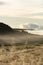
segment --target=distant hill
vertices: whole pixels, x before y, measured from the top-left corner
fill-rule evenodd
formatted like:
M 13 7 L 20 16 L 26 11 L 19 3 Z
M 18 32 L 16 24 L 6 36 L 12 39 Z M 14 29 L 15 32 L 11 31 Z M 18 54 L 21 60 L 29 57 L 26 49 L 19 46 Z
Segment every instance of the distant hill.
M 1 22 L 0 23 L 0 34 L 6 34 L 10 33 L 19 34 L 26 34 L 29 33 L 23 30 L 25 29 L 19 29 L 13 28 L 15 29 L 12 28 L 8 25 Z
M 0 34 L 6 33 L 13 32 L 13 29 L 11 27 L 6 24 L 0 22 Z

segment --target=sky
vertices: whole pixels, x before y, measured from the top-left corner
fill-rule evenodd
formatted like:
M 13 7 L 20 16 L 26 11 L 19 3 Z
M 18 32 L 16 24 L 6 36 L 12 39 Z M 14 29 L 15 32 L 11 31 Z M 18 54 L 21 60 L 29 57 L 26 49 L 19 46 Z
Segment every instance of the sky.
M 11 26 L 12 27 L 17 27 L 22 24 L 29 23 L 38 23 L 38 24 L 43 26 L 43 0 L 0 0 L 0 23 L 1 21 Z

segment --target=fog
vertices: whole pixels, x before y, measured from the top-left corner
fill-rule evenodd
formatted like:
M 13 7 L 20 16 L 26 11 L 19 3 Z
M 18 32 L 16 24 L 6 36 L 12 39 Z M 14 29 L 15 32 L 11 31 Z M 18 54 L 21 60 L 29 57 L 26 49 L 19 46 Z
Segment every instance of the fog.
M 27 30 L 27 32 L 32 34 L 43 35 L 43 30 L 32 30 L 34 31 Z

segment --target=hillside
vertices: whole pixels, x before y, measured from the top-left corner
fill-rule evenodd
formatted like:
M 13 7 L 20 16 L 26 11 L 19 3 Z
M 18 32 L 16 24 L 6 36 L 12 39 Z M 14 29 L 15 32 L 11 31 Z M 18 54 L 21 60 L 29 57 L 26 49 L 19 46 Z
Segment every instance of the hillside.
M 5 34 L 6 33 L 13 32 L 12 28 L 6 24 L 0 22 L 0 34 Z

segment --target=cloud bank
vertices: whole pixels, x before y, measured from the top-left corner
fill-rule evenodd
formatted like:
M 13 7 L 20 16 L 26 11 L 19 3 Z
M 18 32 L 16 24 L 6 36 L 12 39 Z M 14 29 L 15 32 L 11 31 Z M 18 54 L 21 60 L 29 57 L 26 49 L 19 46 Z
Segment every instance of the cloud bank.
M 20 25 L 19 28 L 28 29 L 40 30 L 43 30 L 43 26 L 41 26 L 36 23 L 30 23 L 28 24 Z

